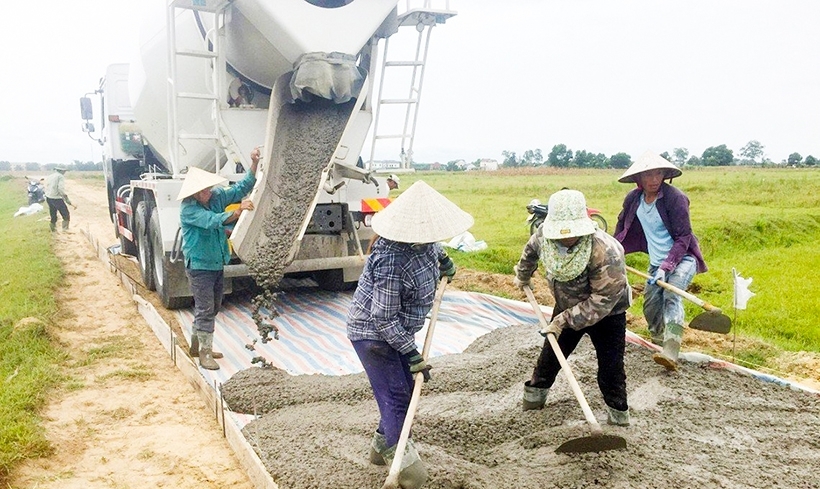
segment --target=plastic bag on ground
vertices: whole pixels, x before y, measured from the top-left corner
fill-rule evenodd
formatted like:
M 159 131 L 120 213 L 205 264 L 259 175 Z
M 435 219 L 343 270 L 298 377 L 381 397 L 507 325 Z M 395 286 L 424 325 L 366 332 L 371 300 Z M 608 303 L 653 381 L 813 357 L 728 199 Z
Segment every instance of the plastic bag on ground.
M 25 207 L 20 207 L 18 211 L 12 217 L 17 217 L 23 215 L 30 215 L 34 214 L 43 210 L 43 206 L 37 202 Z
M 479 251 L 487 248 L 486 242 L 482 240 L 477 241 L 473 235 L 469 232 L 465 232 L 453 238 L 448 242 L 442 243 L 442 245 L 451 248 L 464 252 L 468 252 Z

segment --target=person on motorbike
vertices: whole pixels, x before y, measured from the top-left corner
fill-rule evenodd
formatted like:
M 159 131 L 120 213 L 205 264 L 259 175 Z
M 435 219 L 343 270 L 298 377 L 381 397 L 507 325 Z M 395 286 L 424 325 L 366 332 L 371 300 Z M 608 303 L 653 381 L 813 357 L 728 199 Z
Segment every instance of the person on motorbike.
M 40 178 L 39 180 L 35 178 L 30 178 L 26 176 L 28 183 L 27 189 L 28 195 L 28 205 L 31 205 L 35 203 L 40 203 L 45 201 L 44 189 L 43 186 L 44 179 Z
M 618 218 L 614 236 L 623 245 L 625 253 L 642 252 L 649 254 L 649 278 L 644 293 L 643 310 L 653 342 L 663 346 L 663 351 L 654 355 L 653 360 L 671 372 L 676 370 L 683 332 L 684 310 L 681 296 L 664 289 L 657 284 L 658 280 L 668 283 L 682 290 L 686 290 L 696 273 L 708 271 L 697 240 L 692 231 L 689 212 L 689 199 L 682 191 L 665 182 L 681 175 L 681 170 L 659 155 L 647 151 L 631 165 L 618 181 L 622 183 L 634 183 L 638 186 L 627 194 Z

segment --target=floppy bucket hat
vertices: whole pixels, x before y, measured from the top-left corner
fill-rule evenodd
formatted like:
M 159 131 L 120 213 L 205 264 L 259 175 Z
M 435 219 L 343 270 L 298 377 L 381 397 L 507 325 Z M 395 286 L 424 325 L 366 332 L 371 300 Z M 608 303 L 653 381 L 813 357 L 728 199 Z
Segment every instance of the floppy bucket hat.
M 218 175 L 201 169 L 196 167 L 191 167 L 188 171 L 177 198 L 178 201 L 190 196 L 204 189 L 209 188 L 224 183 L 227 179 Z
M 648 151 L 640 156 L 625 172 L 618 181 L 622 183 L 637 183 L 636 176 L 640 173 L 651 170 L 658 169 L 664 169 L 666 173 L 665 178 L 675 178 L 681 175 L 682 171 L 666 159 L 655 153 Z
M 562 190 L 553 194 L 549 199 L 547 216 L 542 226 L 543 236 L 547 239 L 560 239 L 578 237 L 593 234 L 598 226 L 587 216 L 587 208 L 584 195 L 576 190 Z
M 53 170 L 61 172 L 66 172 L 67 170 L 67 168 L 63 166 L 57 166 L 53 168 L 55 169 Z
M 372 220 L 372 228 L 378 235 L 397 242 L 414 243 L 430 243 L 452 238 L 468 230 L 474 223 L 474 218 L 423 181 L 417 181 L 394 200 L 386 208 L 375 215 Z

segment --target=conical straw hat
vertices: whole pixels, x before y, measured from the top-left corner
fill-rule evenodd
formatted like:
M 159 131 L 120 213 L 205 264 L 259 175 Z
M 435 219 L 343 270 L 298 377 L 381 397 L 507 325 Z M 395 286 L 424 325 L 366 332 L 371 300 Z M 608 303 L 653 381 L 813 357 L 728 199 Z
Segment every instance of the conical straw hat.
M 462 210 L 455 204 L 439 193 L 423 181 L 417 181 L 383 210 L 377 213 L 372 220 L 372 228 L 378 235 L 394 241 L 408 243 L 430 243 L 449 239 L 466 231 L 475 223 L 473 217 Z
M 215 174 L 196 167 L 191 167 L 188 171 L 182 186 L 178 195 L 177 200 L 182 200 L 204 189 L 219 185 L 227 181 L 227 179 Z
M 625 172 L 618 181 L 622 183 L 628 183 L 637 182 L 636 177 L 639 173 L 655 169 L 662 169 L 666 170 L 665 178 L 676 178 L 682 174 L 681 170 L 661 156 L 650 151 L 647 151 L 638 158 Z

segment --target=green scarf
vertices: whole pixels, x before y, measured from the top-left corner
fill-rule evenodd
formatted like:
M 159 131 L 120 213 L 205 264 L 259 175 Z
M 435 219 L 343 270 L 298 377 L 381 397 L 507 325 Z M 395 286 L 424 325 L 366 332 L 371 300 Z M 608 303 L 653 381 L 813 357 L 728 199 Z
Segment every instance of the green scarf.
M 553 276 L 554 279 L 559 282 L 566 282 L 574 279 L 580 275 L 588 266 L 592 249 L 592 235 L 587 235 L 582 237 L 564 255 L 560 252 L 558 242 L 554 240 L 544 239 L 541 248 L 541 259 L 544 265 L 546 273 Z

